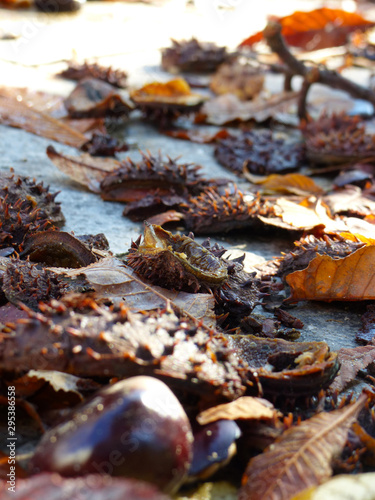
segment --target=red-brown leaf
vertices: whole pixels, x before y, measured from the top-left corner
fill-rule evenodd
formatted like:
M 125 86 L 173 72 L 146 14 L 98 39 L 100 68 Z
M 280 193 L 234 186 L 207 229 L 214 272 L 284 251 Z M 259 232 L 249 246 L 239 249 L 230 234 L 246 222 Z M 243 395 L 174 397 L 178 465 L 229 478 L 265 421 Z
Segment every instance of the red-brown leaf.
M 332 9 L 323 7 L 309 12 L 297 11 L 290 15 L 276 19 L 282 25 L 282 34 L 289 45 L 299 47 L 305 50 L 315 50 L 343 45 L 346 43 L 348 35 L 355 31 L 364 31 L 374 26 L 373 22 L 367 20 L 357 13 L 350 13 L 340 9 Z M 240 46 L 251 46 L 263 39 L 262 32 L 258 32 L 241 42 Z
M 261 454 L 250 460 L 243 479 L 243 485 L 239 494 L 239 500 L 289 500 L 300 491 L 319 484 L 330 477 L 332 473 L 331 462 L 333 457 L 341 452 L 347 438 L 347 434 L 351 426 L 356 419 L 359 412 L 365 405 L 368 396 L 362 394 L 354 405 L 330 412 L 322 412 L 296 426 L 289 429 L 273 444 Z
M 300 300 L 345 301 L 375 300 L 375 245 L 368 245 L 360 248 L 346 257 L 337 259 L 331 257 L 327 255 L 322 255 L 318 254 L 309 264 L 307 268 L 290 274 L 285 278 L 291 289 L 291 295 L 288 300 L 292 302 Z

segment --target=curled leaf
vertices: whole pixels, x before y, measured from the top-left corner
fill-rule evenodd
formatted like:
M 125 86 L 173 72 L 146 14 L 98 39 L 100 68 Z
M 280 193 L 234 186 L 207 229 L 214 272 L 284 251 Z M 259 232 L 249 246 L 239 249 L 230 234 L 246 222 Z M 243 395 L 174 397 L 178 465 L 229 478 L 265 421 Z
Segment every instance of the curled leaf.
M 221 419 L 232 420 L 242 419 L 251 420 L 274 421 L 277 417 L 278 413 L 270 402 L 264 399 L 248 396 L 243 396 L 234 401 L 213 407 L 203 411 L 197 416 L 197 420 L 200 425 L 204 425 Z
M 327 255 L 317 255 L 309 264 L 307 268 L 290 274 L 285 278 L 291 290 L 291 295 L 288 299 L 289 303 L 301 300 L 344 301 L 375 300 L 375 245 L 368 245 L 360 248 L 346 257 L 337 259 L 331 257 Z
M 80 184 L 90 189 L 91 191 L 99 193 L 100 191 L 100 184 L 107 174 L 120 166 L 120 162 L 114 159 L 106 158 L 95 158 L 88 154 L 84 154 L 79 156 L 71 156 L 58 153 L 53 146 L 48 146 L 47 151 L 46 150 L 48 156 L 58 169 Z
M 323 189 L 314 182 L 310 177 L 297 173 L 292 173 L 283 175 L 281 174 L 272 174 L 264 178 L 259 179 L 245 171 L 244 175 L 249 181 L 262 186 L 263 192 L 268 194 L 271 193 L 294 194 L 299 195 L 319 195 L 323 193 Z

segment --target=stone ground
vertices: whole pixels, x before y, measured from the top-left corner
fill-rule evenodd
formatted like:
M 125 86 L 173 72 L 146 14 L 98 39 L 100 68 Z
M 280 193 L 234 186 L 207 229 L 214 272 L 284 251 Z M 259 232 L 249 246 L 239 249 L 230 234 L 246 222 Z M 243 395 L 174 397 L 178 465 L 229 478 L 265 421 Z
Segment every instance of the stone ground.
M 311 0 L 283 2 L 271 0 L 257 4 L 256 13 L 247 0 L 229 0 L 220 2 L 212 0 L 196 1 L 195 7 L 185 5 L 184 1 L 172 0 L 161 5 L 141 3 L 89 2 L 76 14 L 48 15 L 30 11 L 15 11 L 0 9 L 0 33 L 13 33 L 18 38 L 10 41 L 0 40 L 0 84 L 44 90 L 66 95 L 73 87 L 72 83 L 57 79 L 53 75 L 65 66 L 64 61 L 72 58 L 96 60 L 125 69 L 129 74 L 130 84 L 134 86 L 169 76 L 159 70 L 161 47 L 168 46 L 170 37 L 181 39 L 194 35 L 203 40 L 215 41 L 234 47 L 252 32 L 262 28 L 266 13 L 282 15 L 303 8 L 308 9 L 322 4 Z M 121 216 L 122 204 L 103 202 L 97 195 L 87 191 L 56 169 L 44 152 L 51 141 L 11 128 L 0 126 L 0 169 L 5 170 L 12 166 L 17 173 L 32 176 L 50 185 L 52 191 L 61 191 L 58 197 L 66 218 L 65 230 L 78 234 L 105 232 L 113 252 L 122 253 L 128 249 L 132 240 L 142 232 L 142 225 L 134 223 Z M 290 311 L 306 323 L 301 333 L 301 340 L 326 340 L 334 351 L 342 347 L 355 347 L 354 337 L 360 325 L 360 316 L 366 306 L 349 304 L 302 303 Z M 202 165 L 207 176 L 236 178 L 220 166 L 213 157 L 211 145 L 199 145 L 160 136 L 153 128 L 136 120 L 129 123 L 125 132 L 125 139 L 133 146 L 128 155 L 134 158 L 140 157 L 138 149 L 158 152 Z M 259 237 L 246 231 L 215 239 L 239 250 L 247 250 L 250 263 L 267 260 L 292 247 L 293 238 L 282 240 L 269 236 Z M 71 147 L 54 144 L 58 151 L 76 154 Z M 354 2 L 323 2 L 337 7 Z M 257 314 L 264 314 L 261 308 L 257 308 Z M 364 75 L 355 75 L 362 82 Z M 220 10 L 219 3 L 227 8 Z M 275 79 L 273 86 L 281 83 Z

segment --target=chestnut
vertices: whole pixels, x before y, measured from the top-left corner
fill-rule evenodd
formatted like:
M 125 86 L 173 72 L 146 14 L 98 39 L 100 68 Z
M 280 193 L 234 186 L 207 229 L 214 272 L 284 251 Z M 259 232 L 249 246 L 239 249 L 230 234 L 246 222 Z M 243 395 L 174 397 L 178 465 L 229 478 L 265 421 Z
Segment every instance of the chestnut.
M 167 493 L 174 493 L 183 482 L 190 465 L 193 438 L 189 421 L 183 408 L 168 386 L 156 378 L 145 376 L 137 376 L 116 383 L 97 392 L 95 396 L 72 412 L 69 420 L 62 422 L 43 436 L 30 462 L 31 472 L 36 473 L 47 471 L 57 472 L 63 476 L 77 476 L 96 473 L 127 477 L 146 481 L 154 484 Z
M 200 479 L 206 479 L 215 473 L 221 467 L 226 466 L 237 451 L 235 442 L 241 435 L 241 431 L 236 422 L 229 420 L 219 420 L 202 426 L 200 426 L 194 432 L 193 458 L 189 472 L 188 482 Z

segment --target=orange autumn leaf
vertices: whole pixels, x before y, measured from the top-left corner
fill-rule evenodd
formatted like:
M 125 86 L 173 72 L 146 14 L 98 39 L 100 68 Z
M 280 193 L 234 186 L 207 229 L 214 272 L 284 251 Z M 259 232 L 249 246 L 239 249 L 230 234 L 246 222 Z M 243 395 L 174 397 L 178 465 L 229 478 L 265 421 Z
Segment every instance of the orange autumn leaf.
M 319 195 L 323 193 L 323 189 L 319 186 L 310 178 L 304 175 L 297 173 L 292 173 L 283 175 L 281 174 L 272 174 L 264 178 L 258 179 L 244 171 L 244 175 L 249 181 L 262 186 L 263 192 L 272 193 L 294 194 L 299 195 L 311 195 L 309 194 Z
M 286 278 L 286 280 L 291 290 L 291 295 L 288 299 L 289 303 L 301 300 L 338 301 L 350 301 L 371 300 L 375 300 L 375 245 L 365 245 L 346 257 L 337 259 L 331 257 L 327 255 L 318 255 L 311 261 L 306 269 L 289 274 Z
M 373 22 L 367 20 L 357 13 L 350 13 L 340 9 L 332 9 L 324 7 L 307 12 L 297 11 L 288 16 L 274 19 L 280 23 L 282 27 L 282 34 L 289 45 L 301 48 L 305 50 L 315 50 L 343 45 L 346 43 L 348 34 L 357 31 L 364 31 L 374 26 Z M 263 35 L 261 31 L 242 41 L 240 46 L 251 46 L 263 39 Z

